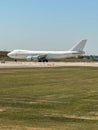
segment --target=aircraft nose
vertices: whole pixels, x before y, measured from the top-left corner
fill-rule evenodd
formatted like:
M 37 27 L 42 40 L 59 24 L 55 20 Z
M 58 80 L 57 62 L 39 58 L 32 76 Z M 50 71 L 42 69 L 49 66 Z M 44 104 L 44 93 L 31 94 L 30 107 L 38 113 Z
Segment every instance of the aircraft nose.
M 8 53 L 7 56 L 10 57 L 11 57 L 11 53 Z
M 10 53 L 8 53 L 7 55 L 9 58 L 10 54 Z

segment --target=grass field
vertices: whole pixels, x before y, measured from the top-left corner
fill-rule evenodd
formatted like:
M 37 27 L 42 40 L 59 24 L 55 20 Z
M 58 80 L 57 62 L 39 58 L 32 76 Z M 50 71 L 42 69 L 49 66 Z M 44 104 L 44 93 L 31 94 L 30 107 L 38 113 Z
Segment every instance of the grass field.
M 15 69 L 0 69 L 0 130 L 98 130 L 98 68 L 90 67 L 62 67 L 58 68 L 47 68 Z

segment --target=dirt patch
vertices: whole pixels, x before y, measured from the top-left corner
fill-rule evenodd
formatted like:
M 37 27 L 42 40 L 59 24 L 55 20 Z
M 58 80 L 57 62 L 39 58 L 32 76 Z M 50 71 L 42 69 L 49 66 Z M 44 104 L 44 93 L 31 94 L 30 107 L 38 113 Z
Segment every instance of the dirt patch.
M 5 111 L 5 109 L 0 109 L 0 113 L 1 112 Z

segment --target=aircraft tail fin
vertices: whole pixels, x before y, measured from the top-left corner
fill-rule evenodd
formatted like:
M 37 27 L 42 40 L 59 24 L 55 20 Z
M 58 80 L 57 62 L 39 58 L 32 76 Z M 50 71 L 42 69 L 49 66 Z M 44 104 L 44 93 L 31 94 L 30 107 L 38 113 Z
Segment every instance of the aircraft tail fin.
M 77 51 L 82 52 L 86 44 L 87 40 L 86 39 L 79 42 L 79 43 L 73 46 L 70 50 L 71 51 Z

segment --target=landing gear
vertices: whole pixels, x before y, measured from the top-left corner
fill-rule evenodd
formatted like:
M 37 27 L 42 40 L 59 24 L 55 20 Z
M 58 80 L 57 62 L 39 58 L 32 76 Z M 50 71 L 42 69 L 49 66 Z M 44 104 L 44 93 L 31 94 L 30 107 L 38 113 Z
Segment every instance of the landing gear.
M 47 59 L 43 59 L 43 62 L 48 62 L 48 60 Z
M 47 58 L 46 61 L 47 62 L 48 62 Z
M 39 59 L 38 62 L 48 62 L 48 60 L 46 59 Z
M 16 62 L 17 62 L 16 58 L 15 61 Z
M 42 62 L 39 58 L 38 62 Z

